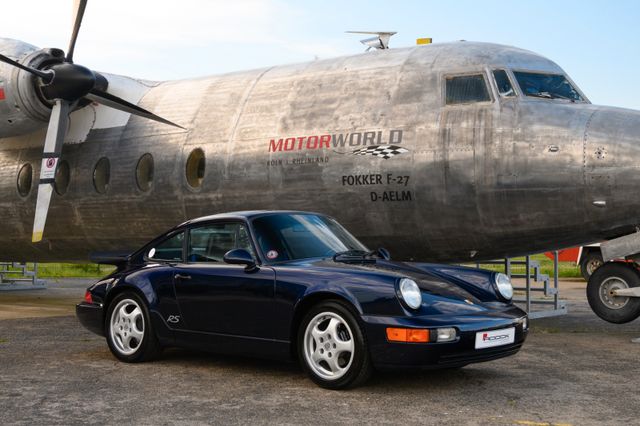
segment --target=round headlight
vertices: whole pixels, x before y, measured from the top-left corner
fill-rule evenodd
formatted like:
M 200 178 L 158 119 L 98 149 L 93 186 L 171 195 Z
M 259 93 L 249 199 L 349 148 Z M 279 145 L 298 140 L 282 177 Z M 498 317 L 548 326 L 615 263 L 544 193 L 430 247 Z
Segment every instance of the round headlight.
M 417 284 L 412 280 L 407 278 L 403 278 L 400 282 L 399 289 L 400 289 L 400 293 L 404 301 L 409 307 L 413 309 L 417 309 L 421 306 L 422 302 L 422 295 L 420 290 Z
M 496 286 L 501 296 L 507 300 L 511 300 L 513 296 L 513 287 L 511 283 L 510 279 L 507 275 L 502 273 L 495 274 L 495 280 Z

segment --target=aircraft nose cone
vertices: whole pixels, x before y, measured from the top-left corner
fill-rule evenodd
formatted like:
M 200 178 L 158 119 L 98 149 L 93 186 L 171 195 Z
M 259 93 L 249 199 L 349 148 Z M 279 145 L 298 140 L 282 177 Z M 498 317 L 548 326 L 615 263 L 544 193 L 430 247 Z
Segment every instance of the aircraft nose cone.
M 622 226 L 640 224 L 640 111 L 615 108 L 599 108 L 590 118 L 585 128 L 583 150 L 583 171 L 586 190 L 586 203 L 591 219 L 601 222 L 602 227 L 611 228 Z

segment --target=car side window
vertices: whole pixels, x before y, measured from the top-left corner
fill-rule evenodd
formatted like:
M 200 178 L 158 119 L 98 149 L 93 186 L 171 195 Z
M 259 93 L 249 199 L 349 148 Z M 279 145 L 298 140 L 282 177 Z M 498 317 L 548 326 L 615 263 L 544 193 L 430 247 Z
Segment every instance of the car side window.
M 475 75 L 451 76 L 446 78 L 445 93 L 446 91 L 446 104 L 450 105 L 472 103 L 492 101 L 491 99 L 485 78 L 483 74 Z
M 187 261 L 192 262 L 222 262 L 225 254 L 232 249 L 243 248 L 250 252 L 255 257 L 248 231 L 244 224 L 236 223 L 222 223 L 197 227 L 190 230 Z
M 157 260 L 178 261 L 182 261 L 184 235 L 183 231 L 161 242 L 152 248 L 147 253 L 147 257 L 151 259 Z

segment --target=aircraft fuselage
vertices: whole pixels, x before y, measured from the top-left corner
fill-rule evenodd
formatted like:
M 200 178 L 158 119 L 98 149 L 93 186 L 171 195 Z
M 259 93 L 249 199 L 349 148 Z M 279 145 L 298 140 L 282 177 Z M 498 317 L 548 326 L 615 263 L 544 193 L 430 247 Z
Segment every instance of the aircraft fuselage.
M 72 113 L 70 135 L 61 155 L 68 164 L 68 185 L 63 195 L 53 194 L 43 243 L 30 243 L 37 184 L 45 129 L 0 140 L 0 259 L 34 261 L 85 260 L 91 251 L 133 249 L 172 226 L 191 218 L 229 211 L 263 209 L 312 210 L 333 216 L 371 248 L 385 246 L 396 259 L 463 261 L 511 256 L 584 243 L 629 233 L 640 222 L 635 193 L 639 179 L 637 171 L 639 112 L 559 99 L 527 97 L 515 81 L 513 70 L 565 75 L 563 69 L 544 57 L 516 48 L 480 43 L 461 42 L 372 52 L 366 54 L 196 79 L 143 85 L 105 74 L 111 86 L 138 84 L 139 105 L 185 127 L 186 131 L 136 117 L 111 121 L 93 104 Z M 446 78 L 482 74 L 487 85 L 489 100 L 447 105 Z M 505 69 L 514 86 L 515 96 L 501 96 L 492 71 Z M 34 180 L 30 190 L 21 196 L 18 175 L 25 164 L 31 165 Z M 153 160 L 152 178 L 140 183 L 140 160 L 147 153 Z M 107 185 L 103 167 L 108 160 Z

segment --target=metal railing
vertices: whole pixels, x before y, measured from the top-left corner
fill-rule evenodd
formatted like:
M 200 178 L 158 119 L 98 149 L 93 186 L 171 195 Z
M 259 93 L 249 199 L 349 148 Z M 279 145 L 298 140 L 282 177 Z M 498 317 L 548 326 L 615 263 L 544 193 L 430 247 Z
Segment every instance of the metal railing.
M 43 280 L 38 279 L 38 267 L 37 263 L 1 262 L 0 262 L 0 290 L 40 289 L 46 288 L 45 283 Z
M 567 314 L 567 307 L 566 302 L 560 299 L 558 280 L 558 252 L 554 251 L 553 273 L 553 277 L 548 277 L 550 275 L 541 273 L 541 266 L 539 261 L 532 260 L 530 256 L 525 256 L 525 260 L 513 260 L 508 258 L 501 260 L 487 261 L 475 264 L 478 268 L 481 265 L 499 265 L 504 266 L 504 272 L 511 278 L 518 278 L 526 280 L 524 286 L 514 286 L 514 302 L 521 305 L 524 310 L 528 313 L 530 318 L 538 318 L 562 315 Z M 513 266 L 524 266 L 524 273 L 513 273 Z M 533 295 L 541 294 L 541 298 Z M 518 295 L 518 293 L 524 293 L 524 296 Z M 543 309 L 535 309 L 539 307 L 543 307 Z

